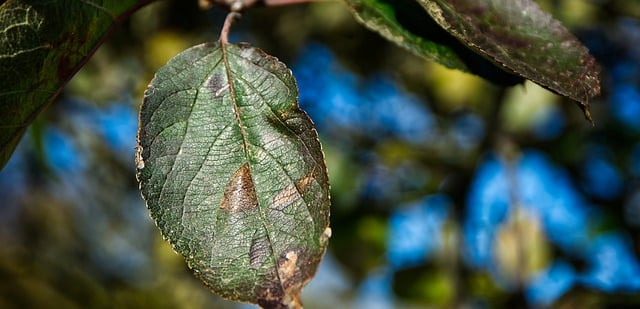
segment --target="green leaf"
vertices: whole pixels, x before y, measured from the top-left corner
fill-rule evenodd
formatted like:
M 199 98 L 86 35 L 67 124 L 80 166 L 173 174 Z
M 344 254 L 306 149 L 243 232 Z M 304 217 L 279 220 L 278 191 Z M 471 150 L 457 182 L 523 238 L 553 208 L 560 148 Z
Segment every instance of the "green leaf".
M 10 0 L 0 5 L 0 169 L 5 165 L 29 124 L 50 104 L 64 86 L 86 61 L 108 33 L 128 15 L 151 0 L 123 0 L 119 1 L 99 0 L 69 0 L 47 1 Z
M 427 31 L 421 31 L 409 26 L 406 22 L 409 17 L 409 12 L 402 10 L 412 4 L 406 1 L 364 0 L 346 0 L 356 19 L 370 29 L 377 32 L 387 39 L 412 52 L 415 54 L 437 62 L 447 67 L 467 71 L 467 67 L 454 50 L 450 46 L 435 42 L 438 40 L 435 36 L 431 36 Z M 424 20 L 424 25 L 428 24 L 429 20 Z
M 512 85 L 521 81 L 514 74 L 529 79 L 557 93 L 578 101 L 589 119 L 588 101 L 600 93 L 599 69 L 595 60 L 584 46 L 559 22 L 543 11 L 530 0 L 345 0 L 357 19 L 367 27 L 400 46 L 418 55 L 454 69 L 470 72 L 501 85 Z
M 435 20 L 439 24 L 450 33 L 473 49 L 507 70 L 514 72 L 560 94 L 580 102 L 585 114 L 589 118 L 588 101 L 600 93 L 599 69 L 595 60 L 588 51 L 561 23 L 545 12 L 532 0 L 418 0 Z
M 446 67 L 472 73 L 482 77 L 498 85 L 512 85 L 521 83 L 523 79 L 505 71 L 471 50 L 446 31 L 431 18 L 416 0 L 345 0 L 357 20 L 370 29 L 377 32 L 390 41 L 402 47 L 423 58 L 438 62 Z
M 297 307 L 300 289 L 313 277 L 330 238 L 329 217 L 329 185 L 322 151 L 315 129 L 310 119 L 297 103 L 297 87 L 289 69 L 282 63 L 258 49 L 245 45 L 212 43 L 195 46 L 179 54 L 158 71 L 146 92 L 140 116 L 139 145 L 136 159 L 141 190 L 152 216 L 164 236 L 185 259 L 196 275 L 217 294 L 232 300 L 258 303 L 265 307 Z

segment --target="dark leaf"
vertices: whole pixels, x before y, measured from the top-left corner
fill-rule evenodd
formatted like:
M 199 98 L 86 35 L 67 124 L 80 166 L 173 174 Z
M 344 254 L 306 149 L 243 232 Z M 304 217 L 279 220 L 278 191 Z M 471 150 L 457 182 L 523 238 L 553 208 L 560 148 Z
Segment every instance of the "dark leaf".
M 354 15 L 359 21 L 369 28 L 379 33 L 387 39 L 409 50 L 415 54 L 440 63 L 450 68 L 468 70 L 464 62 L 450 46 L 442 41 L 451 36 L 440 29 L 436 24 L 432 22 L 415 1 L 402 0 L 398 1 L 374 0 L 346 0 Z M 416 21 L 416 11 L 418 20 L 421 16 L 428 18 Z M 440 36 L 445 33 L 445 37 Z M 430 30 L 439 32 L 435 33 Z
M 329 184 L 321 148 L 313 123 L 297 104 L 297 87 L 289 69 L 275 58 L 251 46 L 214 43 L 196 46 L 181 53 L 159 70 L 146 92 L 140 116 L 139 145 L 137 158 L 138 176 L 142 193 L 153 217 L 164 236 L 185 259 L 196 275 L 218 294 L 231 300 L 253 302 L 266 307 L 295 307 L 302 288 L 314 275 L 330 237 L 329 220 Z
M 507 70 L 518 74 L 560 94 L 580 102 L 585 114 L 590 119 L 588 101 L 600 93 L 599 68 L 595 60 L 588 51 L 561 23 L 540 9 L 536 3 L 530 0 L 418 0 L 438 24 L 465 44 Z
M 51 1 L 9 0 L 0 6 L 0 71 L 0 169 L 6 163 L 28 126 L 47 106 L 86 61 L 111 29 L 138 8 L 153 0 L 91 1 L 65 0 Z
M 370 29 L 377 32 L 387 39 L 423 58 L 437 62 L 447 67 L 473 73 L 499 85 L 514 85 L 520 83 L 525 79 L 507 72 L 496 66 L 490 61 L 470 49 L 446 31 L 431 18 L 416 0 L 345 0 L 358 20 Z

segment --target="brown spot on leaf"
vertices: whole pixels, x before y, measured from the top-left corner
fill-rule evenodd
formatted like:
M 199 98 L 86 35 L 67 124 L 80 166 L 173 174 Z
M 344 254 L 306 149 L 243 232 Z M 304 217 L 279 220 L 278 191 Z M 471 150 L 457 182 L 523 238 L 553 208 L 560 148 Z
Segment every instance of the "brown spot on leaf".
M 269 243 L 265 237 L 258 237 L 253 239 L 251 244 L 249 253 L 250 263 L 250 267 L 254 269 L 258 268 L 266 261 L 270 254 Z
M 258 304 L 264 308 L 303 308 L 300 299 L 300 295 L 302 288 L 314 275 L 316 268 L 319 257 L 314 257 L 306 250 L 297 248 L 293 248 L 284 251 L 277 259 L 277 273 L 274 274 L 274 278 L 264 287 L 260 288 L 256 296 Z
M 294 184 L 290 184 L 273 197 L 272 202 L 270 208 L 281 211 L 293 203 L 297 200 L 301 198 L 301 194 L 304 194 L 307 189 L 314 179 L 314 176 L 306 176 Z
M 214 95 L 214 98 L 217 98 L 221 96 L 223 92 L 229 88 L 229 84 L 225 82 L 222 74 L 215 74 L 208 80 L 207 85 L 207 87 L 211 90 Z
M 234 213 L 251 210 L 258 206 L 258 201 L 250 171 L 249 164 L 245 163 L 234 173 L 224 191 L 222 201 L 219 208 Z
M 296 251 L 291 250 L 285 253 L 284 256 L 280 259 L 278 271 L 284 284 L 287 280 L 295 276 L 297 265 L 298 255 Z
M 288 304 L 290 308 L 301 308 L 301 304 L 299 298 L 302 287 L 310 278 L 305 278 L 305 272 L 299 268 L 298 262 L 300 259 L 304 259 L 304 257 L 299 255 L 298 250 L 289 250 L 278 259 L 278 275 L 284 291 L 283 303 Z
M 280 211 L 284 209 L 293 203 L 300 198 L 300 194 L 298 192 L 297 187 L 291 184 L 274 196 L 270 207 L 271 209 L 280 210 Z
M 305 177 L 296 183 L 296 186 L 300 192 L 305 192 L 308 188 L 309 186 L 315 178 L 312 173 L 312 175 L 308 176 Z

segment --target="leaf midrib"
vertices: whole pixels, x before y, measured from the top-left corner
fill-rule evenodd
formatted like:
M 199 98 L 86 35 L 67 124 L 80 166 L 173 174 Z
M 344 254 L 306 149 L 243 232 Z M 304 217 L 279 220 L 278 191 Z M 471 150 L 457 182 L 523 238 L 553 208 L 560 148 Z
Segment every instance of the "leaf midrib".
M 256 183 L 253 174 L 251 161 L 249 157 L 249 144 L 246 131 L 244 127 L 242 119 L 240 117 L 240 109 L 238 105 L 232 74 L 231 66 L 228 60 L 226 47 L 227 43 L 220 41 L 220 45 L 222 56 L 222 61 L 224 64 L 227 77 L 227 82 L 229 86 L 229 91 L 235 117 L 239 127 L 243 142 L 243 149 L 247 165 L 249 169 L 249 174 L 254 184 L 254 189 Z M 264 230 L 271 253 L 271 258 L 273 262 L 275 273 L 278 279 L 278 282 L 283 293 L 287 293 L 280 275 L 278 269 L 278 260 L 276 256 L 276 251 L 273 245 L 272 238 L 270 231 L 267 227 L 265 218 L 262 207 L 260 207 L 260 201 L 258 198 L 258 212 L 260 217 L 260 221 Z M 237 54 L 239 58 L 244 59 L 244 58 Z

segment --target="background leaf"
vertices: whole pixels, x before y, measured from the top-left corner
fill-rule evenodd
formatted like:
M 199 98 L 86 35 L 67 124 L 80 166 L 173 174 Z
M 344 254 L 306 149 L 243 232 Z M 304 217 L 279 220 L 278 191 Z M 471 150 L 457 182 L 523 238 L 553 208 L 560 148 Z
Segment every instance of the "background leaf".
M 444 44 L 435 43 L 436 36 L 426 37 L 426 31 L 415 30 L 420 26 L 412 27 L 408 26 L 409 20 L 408 12 L 411 11 L 409 7 L 412 3 L 409 1 L 398 1 L 370 0 L 345 0 L 357 19 L 359 21 L 369 28 L 379 33 L 387 39 L 409 50 L 415 54 L 440 63 L 446 67 L 468 71 L 467 67 L 451 47 Z M 428 20 L 424 20 L 424 25 L 428 25 Z
M 275 58 L 247 45 L 220 45 L 216 43 L 195 46 L 178 55 L 159 71 L 146 92 L 140 117 L 139 148 L 137 163 L 141 190 L 153 217 L 163 234 L 186 260 L 197 276 L 219 295 L 233 300 L 254 302 L 267 307 L 296 304 L 301 288 L 314 275 L 330 236 L 329 221 L 329 186 L 322 151 L 312 122 L 297 104 L 297 87 L 289 69 Z
M 28 126 L 46 107 L 56 96 L 70 79 L 88 59 L 104 38 L 113 28 L 134 11 L 153 0 L 91 1 L 61 0 L 57 1 L 36 1 L 14 0 L 3 3 L 0 8 L 0 65 L 0 168 L 4 166 Z
M 438 62 L 446 67 L 472 73 L 482 77 L 498 85 L 512 85 L 522 82 L 522 78 L 509 73 L 497 67 L 489 61 L 471 50 L 446 31 L 434 21 L 415 0 L 345 0 L 357 20 L 370 29 L 377 32 L 390 41 L 402 47 L 423 58 Z
M 600 93 L 599 70 L 597 63 L 587 50 L 561 23 L 540 9 L 536 3 L 530 0 L 454 0 L 450 1 L 434 0 L 419 0 L 436 22 L 453 35 L 479 53 L 490 59 L 507 70 L 512 71 L 560 94 L 578 101 L 589 118 L 588 101 Z

